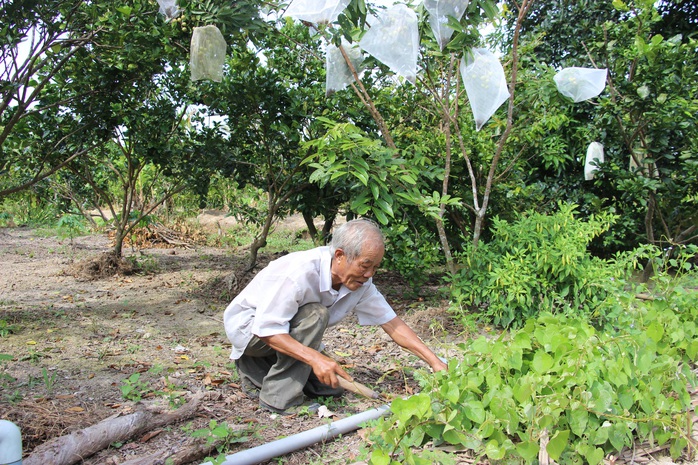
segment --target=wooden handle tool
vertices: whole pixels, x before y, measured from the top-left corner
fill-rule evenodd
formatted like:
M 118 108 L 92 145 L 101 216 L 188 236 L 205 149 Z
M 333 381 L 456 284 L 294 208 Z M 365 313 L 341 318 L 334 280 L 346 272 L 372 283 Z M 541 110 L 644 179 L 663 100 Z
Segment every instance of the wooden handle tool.
M 337 378 L 341 387 L 346 390 L 372 399 L 378 399 L 380 395 L 366 386 L 356 381 L 351 382 L 347 380 L 340 376 L 337 376 Z

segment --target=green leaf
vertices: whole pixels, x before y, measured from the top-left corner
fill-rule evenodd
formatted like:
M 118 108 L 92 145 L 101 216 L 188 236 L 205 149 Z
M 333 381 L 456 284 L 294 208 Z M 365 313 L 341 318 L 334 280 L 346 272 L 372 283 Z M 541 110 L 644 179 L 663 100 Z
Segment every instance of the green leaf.
M 609 440 L 615 449 L 619 451 L 623 449 L 623 447 L 630 444 L 629 429 L 625 423 L 614 423 L 611 427 L 609 433 Z
M 388 218 L 383 211 L 377 208 L 373 208 L 372 211 L 375 216 L 377 220 L 380 224 L 387 225 L 389 221 Z
M 670 447 L 670 454 L 672 458 L 676 459 L 680 457 L 683 453 L 684 449 L 686 448 L 688 444 L 686 439 L 682 438 L 678 438 L 673 440 Z
M 229 432 L 228 428 L 224 425 L 222 425 L 215 428 L 211 431 L 212 435 L 213 435 L 220 438 L 224 438 L 228 436 Z
M 527 463 L 532 463 L 537 457 L 540 449 L 538 441 L 523 441 L 515 446 L 517 451 L 525 461 Z
M 448 388 L 445 394 L 445 398 L 454 404 L 458 403 L 458 402 L 460 398 L 460 391 L 458 386 L 454 383 L 449 383 Z
M 373 182 L 370 186 L 371 191 L 374 199 L 379 199 L 380 197 L 380 189 L 378 185 L 374 183 Z
M 540 374 L 544 374 L 548 372 L 555 362 L 551 355 L 547 353 L 544 350 L 540 349 L 535 353 L 532 363 L 532 366 L 535 371 Z
M 370 463 L 373 465 L 390 465 L 390 457 L 387 452 L 380 449 L 374 448 L 371 453 Z
M 355 171 L 353 171 L 354 176 L 359 179 L 359 181 L 365 186 L 369 185 L 368 184 L 368 174 L 364 171 L 358 170 L 360 169 L 355 169 Z
M 657 342 L 661 341 L 664 334 L 664 328 L 659 322 L 653 321 L 649 326 L 646 331 L 648 336 L 654 341 Z
M 468 447 L 472 444 L 472 440 L 469 440 L 468 437 L 461 432 L 457 430 L 447 430 L 449 431 L 444 431 L 443 436 L 444 441 L 450 444 L 457 445 L 462 445 Z
M 465 406 L 465 411 L 466 417 L 472 421 L 477 424 L 482 424 L 485 420 L 485 409 L 481 401 L 468 401 Z
M 614 8 L 620 11 L 628 11 L 629 9 L 625 2 L 621 0 L 612 0 L 612 4 Z
M 388 202 L 384 200 L 379 198 L 375 202 L 378 207 L 384 212 L 391 217 L 395 217 L 394 216 L 393 210 L 391 206 Z
M 589 465 L 597 465 L 602 463 L 604 457 L 604 453 L 603 449 L 586 444 L 580 444 L 578 448 L 580 452 L 586 460 Z
M 122 6 L 118 7 L 115 9 L 126 16 L 130 16 L 132 9 L 131 7 L 127 6 Z
M 485 453 L 489 459 L 494 460 L 499 460 L 503 459 L 506 452 L 506 449 L 502 446 L 495 440 L 489 440 L 485 446 Z
M 402 422 L 406 422 L 413 416 L 421 419 L 426 415 L 430 408 L 431 401 L 429 396 L 423 393 L 421 394 L 414 395 L 406 399 L 398 398 L 393 401 L 390 408 Z
M 529 377 L 522 377 L 514 387 L 513 390 L 514 397 L 518 403 L 523 403 L 531 399 L 534 390 L 532 382 Z
M 569 430 L 562 430 L 556 432 L 550 440 L 546 447 L 546 450 L 551 458 L 557 461 L 566 447 L 568 443 L 570 432 Z
M 588 421 L 588 417 L 589 415 L 582 405 L 578 405 L 576 409 L 575 407 L 568 415 L 569 419 L 568 421 L 571 429 L 574 434 L 581 437 L 585 431 Z
M 336 171 L 331 175 L 330 180 L 331 181 L 344 176 L 347 174 L 345 171 Z
M 416 180 L 415 180 L 414 176 L 413 176 L 409 174 L 401 174 L 399 177 L 401 180 L 407 184 L 414 185 L 416 184 Z
M 490 20 L 497 18 L 499 11 L 496 2 L 495 2 L 489 0 L 484 2 L 480 2 L 481 6 Z
M 595 382 L 591 388 L 592 398 L 590 405 L 590 407 L 598 412 L 605 413 L 610 409 L 614 399 L 613 389 L 607 381 Z

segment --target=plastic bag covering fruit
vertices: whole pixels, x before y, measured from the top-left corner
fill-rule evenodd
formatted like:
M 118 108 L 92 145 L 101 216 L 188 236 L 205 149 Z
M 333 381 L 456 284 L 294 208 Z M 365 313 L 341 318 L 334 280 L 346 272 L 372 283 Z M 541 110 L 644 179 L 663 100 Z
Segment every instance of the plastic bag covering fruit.
M 595 173 L 598 169 L 598 165 L 604 162 L 604 149 L 602 144 L 597 142 L 592 142 L 589 146 L 587 150 L 585 162 L 584 171 L 585 180 L 594 180 Z
M 510 97 L 503 68 L 497 57 L 487 49 L 475 49 L 461 59 L 460 70 L 466 91 L 474 117 L 478 132 L 500 106 Z
M 354 77 L 345 59 L 340 50 L 337 46 L 330 44 L 326 50 L 326 95 L 328 96 L 337 91 L 342 90 L 349 84 L 354 81 Z M 360 73 L 363 60 L 363 56 L 359 47 L 356 44 L 352 46 L 342 39 L 342 46 L 347 54 L 352 65 L 357 72 Z
M 351 0 L 293 0 L 284 14 L 295 19 L 305 21 L 316 24 L 329 23 L 336 21 L 339 15 L 349 4 Z
M 159 13 L 164 15 L 169 19 L 175 18 L 180 15 L 180 11 L 177 5 L 177 0 L 157 0 L 159 7 Z
M 359 43 L 361 48 L 389 67 L 392 71 L 413 83 L 416 83 L 417 61 L 419 50 L 419 42 L 418 21 L 415 12 L 404 5 L 400 4 L 382 12 L 376 19 Z
M 217 82 L 221 82 L 223 75 L 223 67 L 225 59 L 227 45 L 221 33 L 217 27 L 213 25 L 199 27 L 194 27 L 192 35 L 190 49 L 190 57 L 191 79 L 192 81 L 208 79 Z
M 449 41 L 454 31 L 453 29 L 447 26 L 448 20 L 448 16 L 453 16 L 456 20 L 460 21 L 469 3 L 469 0 L 424 0 L 423 4 L 429 15 L 429 20 L 432 30 L 441 50 L 442 50 Z
M 574 67 L 569 67 L 561 70 L 554 76 L 554 80 L 560 93 L 570 98 L 576 103 L 584 101 L 597 96 L 602 92 L 605 87 L 607 73 L 607 69 L 601 69 Z

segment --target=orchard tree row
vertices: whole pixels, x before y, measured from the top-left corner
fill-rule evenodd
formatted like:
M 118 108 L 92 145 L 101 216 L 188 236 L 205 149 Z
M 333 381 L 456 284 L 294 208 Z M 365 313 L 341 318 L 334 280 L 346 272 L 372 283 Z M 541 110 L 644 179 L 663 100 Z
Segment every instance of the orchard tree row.
M 315 234 L 312 218 L 324 217 L 328 226 L 338 214 L 367 215 L 386 225 L 398 268 L 444 263 L 452 274 L 460 267 L 456 255 L 468 255 L 491 236 L 493 218 L 513 221 L 526 212 L 555 213 L 562 202 L 574 204 L 581 219 L 610 213 L 608 231 L 589 245 L 596 255 L 608 257 L 645 243 L 667 248 L 696 242 L 698 201 L 696 13 L 686 1 L 537 1 L 505 2 L 499 11 L 493 0 L 466 1 L 462 17 L 447 16 L 449 36 L 436 36 L 431 11 L 422 4 L 408 5 L 417 19 L 419 36 L 416 77 L 407 80 L 368 52 L 347 89 L 330 92 L 326 88 L 326 51 L 337 46 L 345 56 L 377 23 L 385 8 L 353 0 L 330 22 L 297 21 L 286 14 L 287 3 L 180 1 L 175 14 L 164 13 L 155 1 L 90 2 L 67 0 L 46 3 L 3 3 L 0 123 L 0 197 L 6 201 L 29 195 L 90 219 L 88 211 L 97 209 L 112 219 L 117 239 L 114 252 L 120 256 L 124 236 L 150 214 L 185 193 L 203 206 L 235 208 L 231 205 L 212 205 L 210 180 L 217 178 L 240 187 L 251 186 L 263 193 L 266 204 L 246 213 L 258 223 L 259 234 L 252 248 L 252 267 L 275 218 L 300 211 Z M 503 65 L 508 98 L 484 125 L 474 121 L 460 66 L 477 49 L 491 50 Z M 222 82 L 190 79 L 190 41 L 195 27 L 216 25 L 228 46 Z M 557 91 L 553 77 L 564 67 L 608 69 L 606 85 L 599 96 L 577 104 Z M 591 181 L 583 176 L 586 149 L 592 141 L 603 145 L 605 157 Z

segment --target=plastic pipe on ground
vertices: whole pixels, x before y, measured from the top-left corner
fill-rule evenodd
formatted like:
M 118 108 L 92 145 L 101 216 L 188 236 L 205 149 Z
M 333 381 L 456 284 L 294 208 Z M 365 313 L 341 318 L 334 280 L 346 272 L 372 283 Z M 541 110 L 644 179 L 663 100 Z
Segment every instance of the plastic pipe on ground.
M 22 465 L 22 445 L 20 429 L 12 422 L 5 420 L 0 420 L 0 465 Z
M 378 418 L 386 413 L 389 408 L 388 404 L 380 407 L 361 413 L 303 432 L 274 441 L 227 456 L 222 465 L 254 465 L 294 451 L 357 429 L 361 424 Z M 210 461 L 201 465 L 211 465 Z

